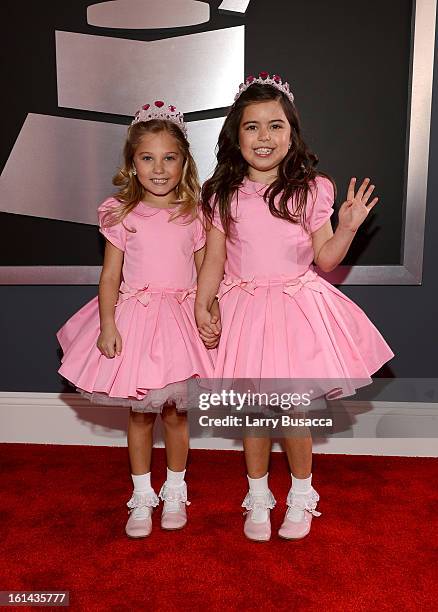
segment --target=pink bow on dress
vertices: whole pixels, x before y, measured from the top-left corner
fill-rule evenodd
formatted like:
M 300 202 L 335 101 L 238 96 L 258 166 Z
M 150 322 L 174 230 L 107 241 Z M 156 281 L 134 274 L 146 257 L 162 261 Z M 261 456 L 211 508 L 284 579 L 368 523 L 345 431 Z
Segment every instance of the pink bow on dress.
M 318 292 L 321 292 L 321 285 L 318 279 L 319 279 L 318 274 L 312 270 L 308 269 L 307 272 L 300 276 L 290 280 L 286 280 L 282 291 L 292 297 L 305 286 L 309 288 Z
M 256 287 L 256 284 L 253 279 L 248 280 L 239 278 L 226 277 L 222 282 L 219 288 L 217 296 L 219 300 L 229 291 L 233 288 L 237 286 L 246 291 L 252 295 L 254 295 L 254 291 Z
M 148 290 L 149 285 L 146 285 L 143 289 L 132 288 L 128 286 L 125 282 L 122 282 L 119 291 L 119 299 L 116 305 L 117 306 L 123 302 L 133 297 L 134 297 L 146 307 L 149 303 L 151 298 L 151 294 Z
M 226 277 L 221 284 L 217 296 L 219 300 L 234 287 L 239 287 L 244 290 L 253 295 L 257 286 L 265 286 L 271 284 L 283 284 L 283 292 L 292 297 L 305 286 L 320 293 L 322 289 L 318 274 L 314 271 L 309 269 L 305 273 L 298 277 L 291 279 L 264 281 L 265 280 L 257 281 L 253 279 L 248 280 L 239 278 Z
M 141 289 L 131 287 L 124 282 L 121 282 L 119 298 L 116 306 L 129 299 L 134 297 L 146 307 L 150 302 L 152 293 L 156 293 L 160 295 L 167 293 L 175 295 L 175 296 L 180 304 L 189 296 L 195 294 L 197 289 L 196 285 L 186 290 L 178 290 L 162 288 L 153 288 L 148 284 Z
M 188 296 L 196 294 L 197 288 L 196 284 L 194 286 L 177 294 L 177 298 L 179 303 L 182 303 Z

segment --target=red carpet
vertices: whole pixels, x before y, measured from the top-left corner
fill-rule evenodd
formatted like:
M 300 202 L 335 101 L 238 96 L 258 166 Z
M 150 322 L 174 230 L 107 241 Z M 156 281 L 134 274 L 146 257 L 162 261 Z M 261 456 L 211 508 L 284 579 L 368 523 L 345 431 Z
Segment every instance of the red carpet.
M 310 536 L 299 542 L 280 541 L 276 535 L 284 510 L 284 501 L 290 483 L 283 455 L 274 454 L 271 469 L 271 487 L 279 502 L 273 513 L 274 536 L 270 543 L 251 543 L 242 536 L 242 515 L 239 507 L 246 491 L 242 453 L 227 451 L 192 451 L 188 475 L 190 507 L 188 527 L 180 532 L 162 532 L 159 527 L 159 512 L 154 513 L 154 531 L 147 540 L 128 540 L 123 532 L 128 513 L 125 504 L 131 493 L 126 449 L 98 447 L 76 447 L 4 444 L 0 446 L 2 469 L 1 525 L 2 529 L 0 590 L 70 590 L 71 610 L 209 610 L 368 611 L 419 611 L 436 609 L 438 598 L 436 575 L 436 501 L 437 463 L 435 459 L 315 455 L 314 462 L 314 484 L 321 496 L 321 517 L 314 519 Z M 157 491 L 165 472 L 164 451 L 154 450 L 153 483 Z

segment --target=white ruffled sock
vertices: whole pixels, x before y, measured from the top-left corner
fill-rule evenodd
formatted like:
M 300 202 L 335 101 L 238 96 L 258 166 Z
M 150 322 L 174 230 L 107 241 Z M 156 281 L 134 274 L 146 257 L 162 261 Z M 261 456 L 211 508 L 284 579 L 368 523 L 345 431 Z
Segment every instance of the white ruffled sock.
M 248 476 L 247 477 L 249 485 L 249 489 L 252 496 L 256 498 L 267 499 L 269 493 L 268 478 L 269 472 L 266 475 L 260 478 L 252 478 Z M 268 521 L 268 510 L 261 505 L 260 506 L 256 505 L 252 512 L 252 520 L 256 523 L 262 523 Z
M 176 486 L 181 485 L 185 482 L 184 481 L 186 470 L 184 469 L 185 470 L 179 472 L 173 471 L 168 468 L 167 469 L 167 475 L 166 482 L 171 486 Z
M 151 472 L 148 473 L 140 475 L 131 474 L 132 479 L 134 488 L 133 495 L 144 495 L 150 493 L 153 497 L 155 493 L 151 485 Z M 140 520 L 145 519 L 149 517 L 151 512 L 149 507 L 145 505 L 142 505 L 133 509 L 133 518 Z
M 134 493 L 142 493 L 150 491 L 152 489 L 151 482 L 151 472 L 145 474 L 139 475 L 131 475 L 134 487 Z
M 312 480 L 312 473 L 308 478 L 300 479 L 291 474 L 292 484 L 292 489 L 295 493 L 299 495 L 301 494 L 305 495 L 311 492 L 312 486 L 311 484 Z M 293 522 L 299 522 L 303 520 L 305 511 L 298 508 L 293 507 L 289 507 L 287 514 L 288 519 L 289 519 Z
M 167 468 L 167 475 L 165 485 L 173 489 L 177 489 L 185 487 L 185 476 L 186 470 L 185 470 L 179 472 L 173 471 Z M 164 510 L 167 512 L 175 512 L 179 511 L 180 505 L 179 507 L 180 501 L 164 501 Z

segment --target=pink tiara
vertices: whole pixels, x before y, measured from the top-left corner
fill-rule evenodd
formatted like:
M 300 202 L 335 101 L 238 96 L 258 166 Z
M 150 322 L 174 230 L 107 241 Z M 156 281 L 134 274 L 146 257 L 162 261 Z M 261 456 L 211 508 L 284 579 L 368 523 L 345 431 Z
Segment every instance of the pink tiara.
M 236 101 L 241 95 L 245 91 L 252 85 L 256 83 L 264 85 L 272 85 L 287 96 L 292 103 L 294 102 L 294 97 L 287 82 L 283 82 L 282 78 L 278 75 L 274 75 L 271 77 L 269 73 L 265 72 L 260 72 L 259 77 L 249 76 L 246 78 L 245 83 L 240 84 L 238 93 L 236 95 L 234 100 Z
M 166 106 L 163 101 L 156 101 L 152 104 L 145 104 L 136 112 L 130 125 L 132 126 L 140 122 L 146 122 L 154 119 L 161 120 L 167 120 L 176 124 L 182 131 L 187 138 L 187 130 L 183 114 L 177 111 L 176 107 L 173 105 Z

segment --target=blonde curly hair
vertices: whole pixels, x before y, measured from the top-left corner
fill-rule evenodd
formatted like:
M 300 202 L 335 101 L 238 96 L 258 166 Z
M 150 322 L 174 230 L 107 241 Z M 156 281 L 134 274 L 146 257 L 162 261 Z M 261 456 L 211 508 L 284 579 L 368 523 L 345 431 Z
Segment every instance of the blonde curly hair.
M 103 225 L 108 227 L 121 222 L 137 205 L 144 198 L 145 190 L 137 176 L 132 173 L 134 156 L 141 139 L 146 134 L 156 134 L 165 130 L 176 139 L 178 147 L 184 158 L 181 179 L 176 188 L 175 211 L 170 215 L 169 222 L 179 217 L 186 218 L 187 223 L 192 222 L 197 216 L 200 197 L 200 185 L 196 165 L 192 156 L 189 143 L 182 131 L 174 122 L 161 119 L 154 119 L 149 121 L 136 123 L 129 128 L 123 151 L 124 164 L 113 178 L 113 184 L 121 189 L 113 196 L 120 202 L 120 206 L 104 214 Z

